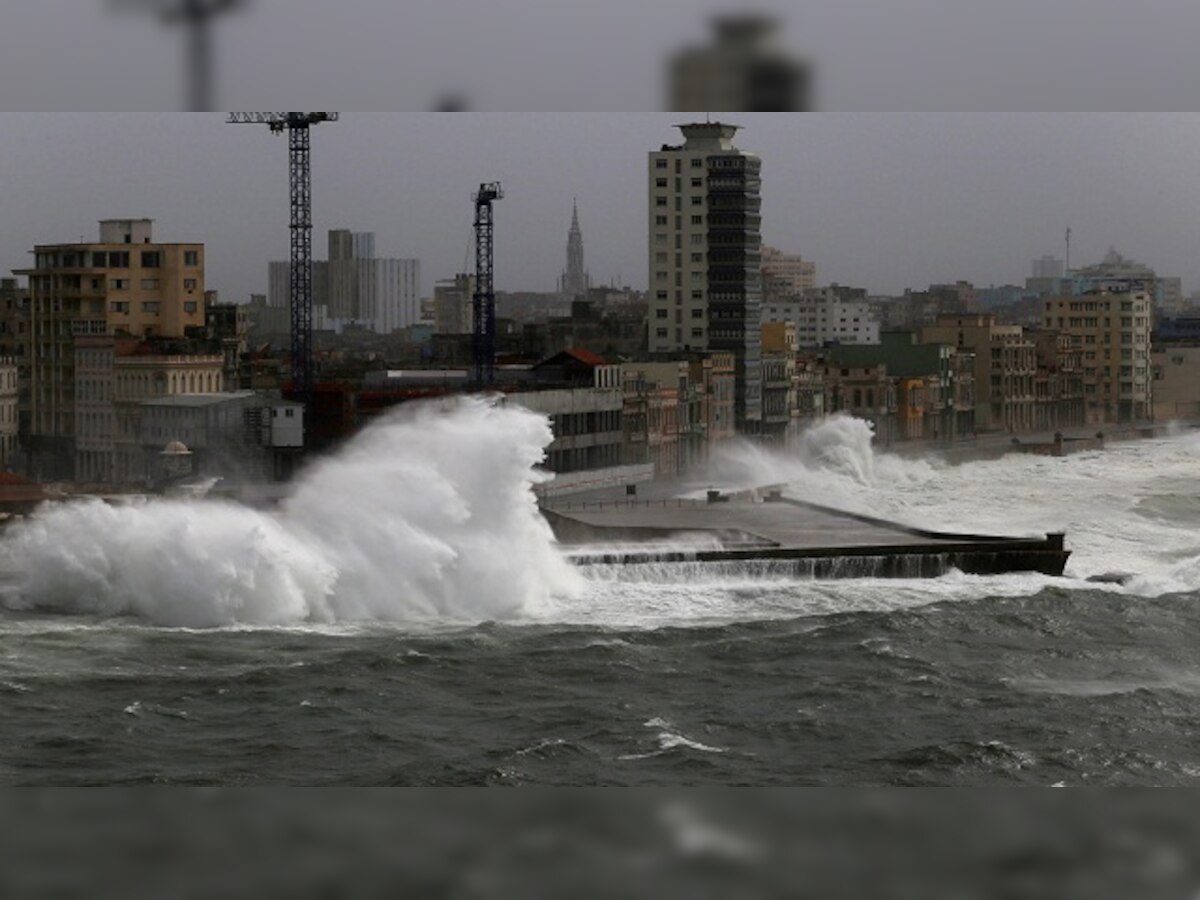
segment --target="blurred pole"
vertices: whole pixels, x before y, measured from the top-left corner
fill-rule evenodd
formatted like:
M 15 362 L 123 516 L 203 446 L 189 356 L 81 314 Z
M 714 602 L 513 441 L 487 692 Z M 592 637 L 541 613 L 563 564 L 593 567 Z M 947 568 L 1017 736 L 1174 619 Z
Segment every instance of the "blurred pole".
M 245 8 L 251 0 L 108 0 L 110 7 L 118 11 L 148 11 L 157 14 L 164 23 L 170 25 L 181 22 L 186 29 L 186 105 L 190 111 L 211 111 L 213 107 L 213 20 L 220 14 Z
M 188 75 L 187 94 L 189 110 L 195 112 L 208 112 L 213 110 L 212 33 L 211 20 L 207 15 L 188 19 Z

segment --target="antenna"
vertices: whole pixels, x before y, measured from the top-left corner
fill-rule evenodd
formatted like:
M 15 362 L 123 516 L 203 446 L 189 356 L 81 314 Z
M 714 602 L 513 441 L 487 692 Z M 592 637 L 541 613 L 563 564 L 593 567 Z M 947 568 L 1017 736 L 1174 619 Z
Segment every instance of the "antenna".
M 1072 229 L 1068 225 L 1065 235 L 1066 250 L 1065 267 L 1065 273 L 1069 275 L 1070 271 L 1070 245 Z

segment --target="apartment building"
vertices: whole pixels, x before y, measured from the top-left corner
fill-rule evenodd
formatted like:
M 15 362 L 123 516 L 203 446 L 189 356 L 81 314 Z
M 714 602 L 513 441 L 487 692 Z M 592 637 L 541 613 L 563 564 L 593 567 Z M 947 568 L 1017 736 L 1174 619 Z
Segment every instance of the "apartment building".
M 86 336 L 182 337 L 189 327 L 205 325 L 204 244 L 154 242 L 151 219 L 101 220 L 98 242 L 35 246 L 33 267 L 13 271 L 29 278 L 30 426 L 29 448 L 34 475 L 44 479 L 70 479 L 74 477 L 76 412 L 75 339 Z
M 1044 327 L 1071 336 L 1072 347 L 1082 352 L 1083 386 L 1087 423 L 1130 422 L 1149 419 L 1152 415 L 1151 338 L 1153 311 L 1153 295 L 1147 291 L 1104 291 L 1070 296 L 1049 297 L 1044 300 Z
M 814 262 L 802 259 L 799 254 L 788 254 L 774 247 L 762 245 L 762 267 L 764 303 L 791 296 L 797 296 L 805 291 L 816 287 L 816 268 Z
M 666 145 L 648 155 L 649 350 L 653 355 L 692 351 L 725 350 L 734 354 L 736 378 L 735 414 L 739 430 L 757 432 L 761 427 L 761 353 L 760 324 L 762 293 L 761 272 L 761 161 L 757 156 L 737 149 L 732 140 L 739 127 L 723 122 L 682 124 L 683 145 Z
M 1010 432 L 1027 432 L 1034 428 L 1035 384 L 1037 365 L 1035 344 L 1019 325 L 1001 325 L 992 314 L 964 314 L 939 317 L 937 324 L 921 328 L 921 342 L 947 344 L 975 355 L 975 425 L 978 430 L 1004 430 Z

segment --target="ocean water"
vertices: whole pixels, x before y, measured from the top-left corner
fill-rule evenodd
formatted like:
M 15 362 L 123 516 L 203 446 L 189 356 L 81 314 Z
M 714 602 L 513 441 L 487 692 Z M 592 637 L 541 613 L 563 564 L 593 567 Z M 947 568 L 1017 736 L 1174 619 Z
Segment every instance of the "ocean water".
M 580 569 L 569 564 L 537 513 L 531 490 L 549 427 L 535 414 L 468 401 L 401 410 L 304 475 L 280 510 L 264 512 L 206 499 L 56 506 L 0 535 L 0 569 L 7 573 L 0 605 L 0 782 L 9 784 L 676 785 L 1186 785 L 1200 783 L 1200 746 L 1192 735 L 1200 714 L 1200 437 L 1187 433 L 1059 459 L 1022 456 L 953 466 L 872 453 L 868 425 L 850 418 L 827 421 L 786 455 L 733 446 L 697 480 L 695 489 L 783 483 L 796 496 L 936 528 L 1019 534 L 1065 529 L 1072 556 L 1064 578 L 1029 575 L 815 581 L 757 569 L 676 564 Z M 1133 575 L 1125 585 L 1089 583 L 1088 576 L 1116 570 Z

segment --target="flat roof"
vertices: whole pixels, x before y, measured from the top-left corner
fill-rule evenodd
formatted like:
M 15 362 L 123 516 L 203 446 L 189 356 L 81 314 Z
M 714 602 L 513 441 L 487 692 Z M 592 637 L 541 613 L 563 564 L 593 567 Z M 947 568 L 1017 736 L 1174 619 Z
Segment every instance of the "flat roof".
M 141 401 L 141 405 L 170 406 L 193 408 L 215 405 L 233 400 L 261 397 L 256 391 L 248 390 L 235 392 L 183 394 L 157 398 Z M 269 401 L 273 404 L 284 403 L 288 401 Z

